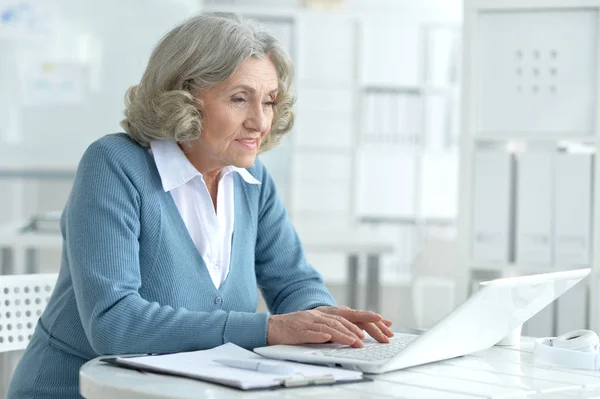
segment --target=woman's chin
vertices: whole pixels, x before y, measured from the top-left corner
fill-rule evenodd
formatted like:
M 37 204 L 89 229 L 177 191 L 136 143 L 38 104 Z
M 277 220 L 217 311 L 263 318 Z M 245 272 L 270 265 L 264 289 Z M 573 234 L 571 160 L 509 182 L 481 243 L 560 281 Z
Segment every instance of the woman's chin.
M 236 161 L 234 165 L 235 166 L 239 168 L 248 168 L 254 165 L 254 164 L 256 160 L 256 156 L 252 156 L 247 156 L 237 160 Z

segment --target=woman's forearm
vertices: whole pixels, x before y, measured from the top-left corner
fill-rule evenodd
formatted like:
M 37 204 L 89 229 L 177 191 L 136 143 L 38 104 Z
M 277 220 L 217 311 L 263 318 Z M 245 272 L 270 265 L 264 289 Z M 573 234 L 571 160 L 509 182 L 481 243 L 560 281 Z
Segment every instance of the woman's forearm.
M 89 314 L 82 314 L 84 329 L 94 351 L 100 355 L 132 353 L 166 353 L 206 349 L 231 342 L 243 347 L 250 348 L 266 345 L 266 341 L 268 313 L 251 313 L 218 311 L 208 312 L 190 311 L 182 308 L 176 309 L 169 306 L 161 306 L 155 302 L 149 302 L 134 293 L 125 296 L 113 304 L 100 302 L 92 310 Z

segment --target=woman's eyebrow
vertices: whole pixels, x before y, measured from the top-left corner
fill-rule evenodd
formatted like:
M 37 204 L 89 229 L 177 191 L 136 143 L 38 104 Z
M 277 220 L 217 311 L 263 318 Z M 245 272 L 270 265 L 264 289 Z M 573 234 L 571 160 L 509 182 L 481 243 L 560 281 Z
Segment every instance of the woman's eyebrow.
M 252 94 L 256 93 L 256 91 L 253 87 L 243 84 L 239 84 L 234 86 L 230 89 L 231 91 L 242 90 Z M 274 94 L 278 92 L 279 88 L 274 88 L 267 94 Z

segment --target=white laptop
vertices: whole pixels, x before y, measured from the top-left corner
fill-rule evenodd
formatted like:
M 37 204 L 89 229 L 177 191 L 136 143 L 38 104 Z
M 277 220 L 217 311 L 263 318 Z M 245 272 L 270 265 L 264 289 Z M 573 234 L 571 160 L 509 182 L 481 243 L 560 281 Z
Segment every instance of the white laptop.
M 481 289 L 433 327 L 421 335 L 396 333 L 389 344 L 380 344 L 370 338 L 365 341 L 365 348 L 352 348 L 338 344 L 292 345 L 278 345 L 256 348 L 255 352 L 268 358 L 288 360 L 354 369 L 367 373 L 381 373 L 461 356 L 492 347 L 511 332 L 533 316 L 589 274 L 590 268 L 569 271 L 493 280 L 483 283 Z

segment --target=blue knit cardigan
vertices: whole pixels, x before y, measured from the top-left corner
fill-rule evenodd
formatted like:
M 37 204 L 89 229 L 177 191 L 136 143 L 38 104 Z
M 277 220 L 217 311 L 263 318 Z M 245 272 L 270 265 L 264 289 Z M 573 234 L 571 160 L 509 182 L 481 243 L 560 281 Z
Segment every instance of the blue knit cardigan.
M 235 174 L 235 220 L 229 275 L 219 289 L 215 287 L 170 194 L 163 190 L 160 177 L 151 154 L 124 134 L 106 135 L 89 146 L 80 163 L 72 190 L 61 220 L 63 240 L 62 261 L 58 282 L 27 349 L 16 370 L 9 388 L 9 398 L 43 397 L 58 398 L 78 397 L 78 370 L 85 362 L 100 355 L 135 353 L 166 353 L 210 348 L 229 342 L 248 348 L 266 345 L 268 313 L 256 313 L 259 286 L 271 313 L 278 314 L 309 309 L 323 305 L 333 305 L 334 301 L 324 286 L 320 275 L 306 262 L 303 248 L 276 192 L 272 178 L 259 160 L 247 170 L 262 184 L 254 185 L 245 184 L 239 175 Z

